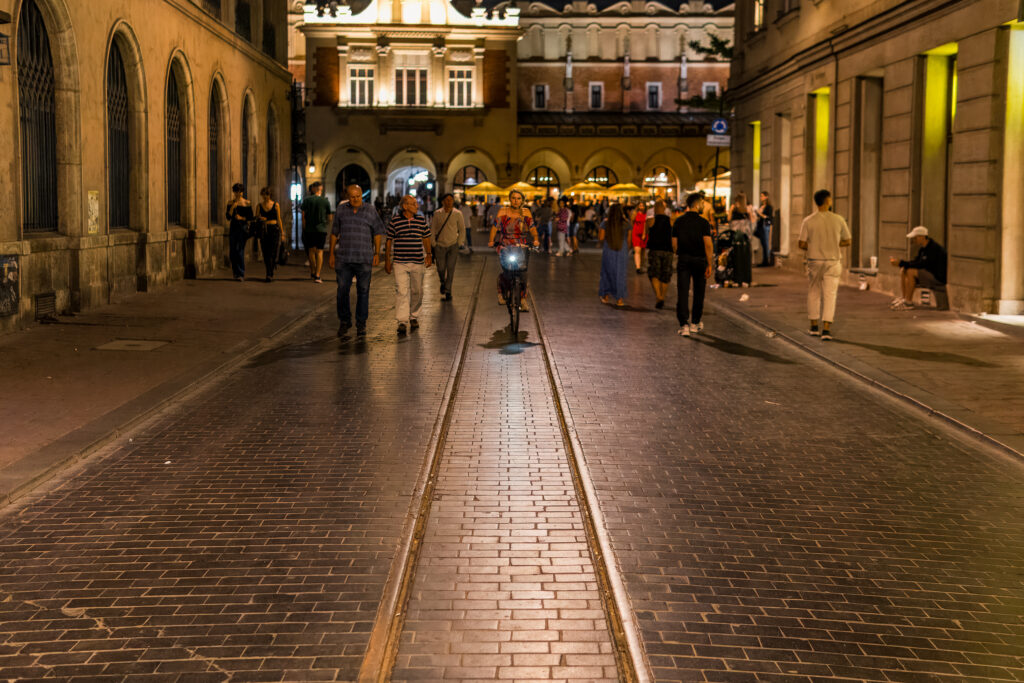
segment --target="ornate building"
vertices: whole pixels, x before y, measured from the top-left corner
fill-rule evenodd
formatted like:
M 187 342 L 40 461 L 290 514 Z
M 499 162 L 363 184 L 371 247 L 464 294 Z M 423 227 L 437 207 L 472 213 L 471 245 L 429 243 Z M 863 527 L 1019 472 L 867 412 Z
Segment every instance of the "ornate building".
M 9 330 L 32 319 L 109 302 L 119 296 L 210 271 L 226 256 L 225 209 L 233 182 L 243 182 L 253 196 L 262 185 L 273 186 L 282 198 L 289 181 L 287 143 L 290 126 L 290 75 L 285 67 L 287 3 L 279 0 L 0 0 L 0 17 L 9 16 L 11 66 L 0 66 L 0 149 L 6 150 L 0 185 L 0 330 Z
M 330 196 L 349 182 L 360 182 L 376 196 L 402 193 L 410 186 L 428 187 L 430 192 L 458 189 L 486 180 L 504 186 L 523 179 L 555 193 L 581 181 L 646 183 L 660 193 L 675 194 L 711 172 L 713 153 L 704 142 L 711 114 L 678 102 L 721 91 L 728 76 L 728 64 L 711 60 L 689 46 L 690 41 L 706 44 L 712 34 L 731 40 L 732 3 L 631 1 L 603 2 L 467 4 L 442 0 L 373 0 L 367 4 L 293 4 L 291 69 L 307 89 L 306 139 L 313 177 L 322 179 Z
M 848 218 L 854 239 L 844 265 L 870 269 L 871 258 L 878 257 L 877 289 L 897 292 L 899 270 L 889 265 L 889 257 L 906 258 L 908 229 L 921 224 L 949 251 L 948 294 L 954 310 L 1024 314 L 1024 5 L 1018 0 L 823 2 L 819 0 L 743 0 L 736 7 L 736 48 L 730 87 L 736 114 L 733 139 L 733 187 L 755 194 L 763 188 L 775 196 L 782 223 L 776 248 L 784 254 L 794 251 L 801 218 L 812 211 L 812 192 L 821 187 L 833 190 L 836 211 Z

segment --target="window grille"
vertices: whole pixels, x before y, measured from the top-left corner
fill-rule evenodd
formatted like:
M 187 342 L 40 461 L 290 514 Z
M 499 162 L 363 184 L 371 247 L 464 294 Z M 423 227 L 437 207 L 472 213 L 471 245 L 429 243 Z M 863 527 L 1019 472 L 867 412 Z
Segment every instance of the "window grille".
M 221 206 L 221 201 L 219 193 L 220 185 L 220 103 L 216 86 L 211 94 L 209 120 L 209 200 L 210 220 L 211 224 L 220 224 Z
M 374 97 L 374 69 L 365 67 L 354 67 L 350 69 L 350 104 L 354 106 L 372 106 Z
M 599 184 L 605 187 L 611 187 L 619 182 L 617 175 L 613 170 L 606 166 L 599 166 L 592 169 L 586 176 L 586 181 Z
M 534 169 L 527 176 L 526 182 L 535 187 L 545 189 L 545 194 L 550 195 L 552 189 L 558 189 L 560 184 L 559 176 L 549 167 L 542 166 Z
M 449 107 L 470 107 L 473 105 L 472 98 L 472 70 L 466 69 L 457 69 L 449 71 Z
M 107 92 L 108 156 L 108 219 L 110 228 L 126 228 L 130 226 L 130 156 L 129 101 L 126 72 L 120 48 L 115 40 L 111 46 L 108 59 L 106 79 Z
M 27 233 L 56 231 L 58 223 L 58 205 L 56 131 L 55 75 L 48 36 L 42 16 L 33 0 L 26 0 L 22 8 L 17 37 L 17 57 L 22 166 L 22 184 L 23 230 Z
M 166 115 L 167 219 L 168 224 L 178 225 L 182 223 L 182 183 L 183 123 L 177 78 L 172 68 L 167 84 L 166 105 Z

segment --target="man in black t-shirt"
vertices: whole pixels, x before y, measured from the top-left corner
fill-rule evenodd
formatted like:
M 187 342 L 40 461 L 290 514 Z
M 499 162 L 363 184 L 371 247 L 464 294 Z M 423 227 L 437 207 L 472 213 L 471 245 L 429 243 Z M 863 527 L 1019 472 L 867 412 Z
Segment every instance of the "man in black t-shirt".
M 687 211 L 674 223 L 672 235 L 672 246 L 677 255 L 677 316 L 680 326 L 678 334 L 682 336 L 690 336 L 691 332 L 696 333 L 703 330 L 702 316 L 706 282 L 712 273 L 713 253 L 710 223 L 701 216 L 704 201 L 698 193 L 688 195 L 686 201 Z M 692 316 L 689 306 L 689 291 L 691 278 L 694 286 Z

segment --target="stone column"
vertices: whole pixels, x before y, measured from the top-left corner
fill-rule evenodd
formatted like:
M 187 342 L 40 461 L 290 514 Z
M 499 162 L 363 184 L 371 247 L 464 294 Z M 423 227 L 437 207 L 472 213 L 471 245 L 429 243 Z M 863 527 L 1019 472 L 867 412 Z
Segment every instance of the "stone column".
M 339 81 L 338 85 L 339 89 L 338 104 L 339 107 L 344 107 L 350 105 L 350 95 L 348 66 L 349 49 L 348 45 L 344 43 L 342 38 L 339 37 L 337 46 L 338 60 L 338 77 Z
M 1001 224 L 1001 248 L 999 294 L 997 313 L 1004 315 L 1024 315 L 1024 25 L 1018 24 L 1000 29 L 1005 35 L 1007 59 L 1006 88 L 1006 115 L 1004 131 Z
M 484 106 L 484 100 L 483 84 L 484 76 L 483 72 L 484 52 L 484 46 L 478 46 L 473 48 L 473 79 L 472 88 L 473 102 L 474 106 Z

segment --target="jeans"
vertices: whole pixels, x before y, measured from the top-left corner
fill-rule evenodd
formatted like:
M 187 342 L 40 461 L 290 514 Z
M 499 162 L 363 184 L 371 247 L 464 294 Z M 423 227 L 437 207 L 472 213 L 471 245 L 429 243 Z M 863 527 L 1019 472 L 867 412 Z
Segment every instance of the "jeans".
M 338 288 L 337 293 L 337 313 L 340 323 L 344 326 L 351 326 L 350 289 L 354 277 L 356 281 L 357 296 L 356 313 L 356 325 L 360 328 L 365 327 L 368 317 L 370 281 L 371 283 L 372 266 L 368 263 L 338 263 L 336 268 Z
M 465 229 L 465 233 L 466 239 L 465 246 L 468 248 L 472 247 L 472 229 L 469 225 Z
M 410 320 L 418 318 L 421 310 L 423 295 L 423 284 L 425 268 L 423 263 L 407 263 L 395 262 L 393 268 L 396 291 L 396 318 L 399 323 L 408 324 Z M 451 248 L 458 250 L 456 245 Z
M 277 265 L 277 260 L 279 248 L 281 241 L 281 234 L 276 230 L 269 227 L 267 231 L 260 241 L 267 278 L 272 278 Z
M 761 266 L 771 266 L 773 263 L 773 256 L 771 250 L 771 222 L 765 221 L 762 226 L 762 231 L 759 239 L 762 245 L 763 255 Z
M 433 253 L 434 263 L 443 289 L 443 293 L 450 294 L 456 265 L 458 257 L 459 248 L 457 243 L 447 247 L 439 246 L 433 246 Z
M 543 251 L 548 252 L 551 250 L 551 222 L 544 222 L 537 225 L 538 237 Z
M 248 238 L 248 233 L 245 227 L 230 227 L 229 238 L 229 257 L 234 277 L 244 277 L 245 271 L 245 249 Z
M 677 317 L 680 327 L 691 322 L 695 325 L 701 322 L 703 311 L 706 281 L 705 274 L 707 265 L 704 259 L 679 257 L 677 268 L 677 305 L 676 309 Z M 689 304 L 689 294 L 691 279 L 694 286 L 692 312 L 692 318 Z

